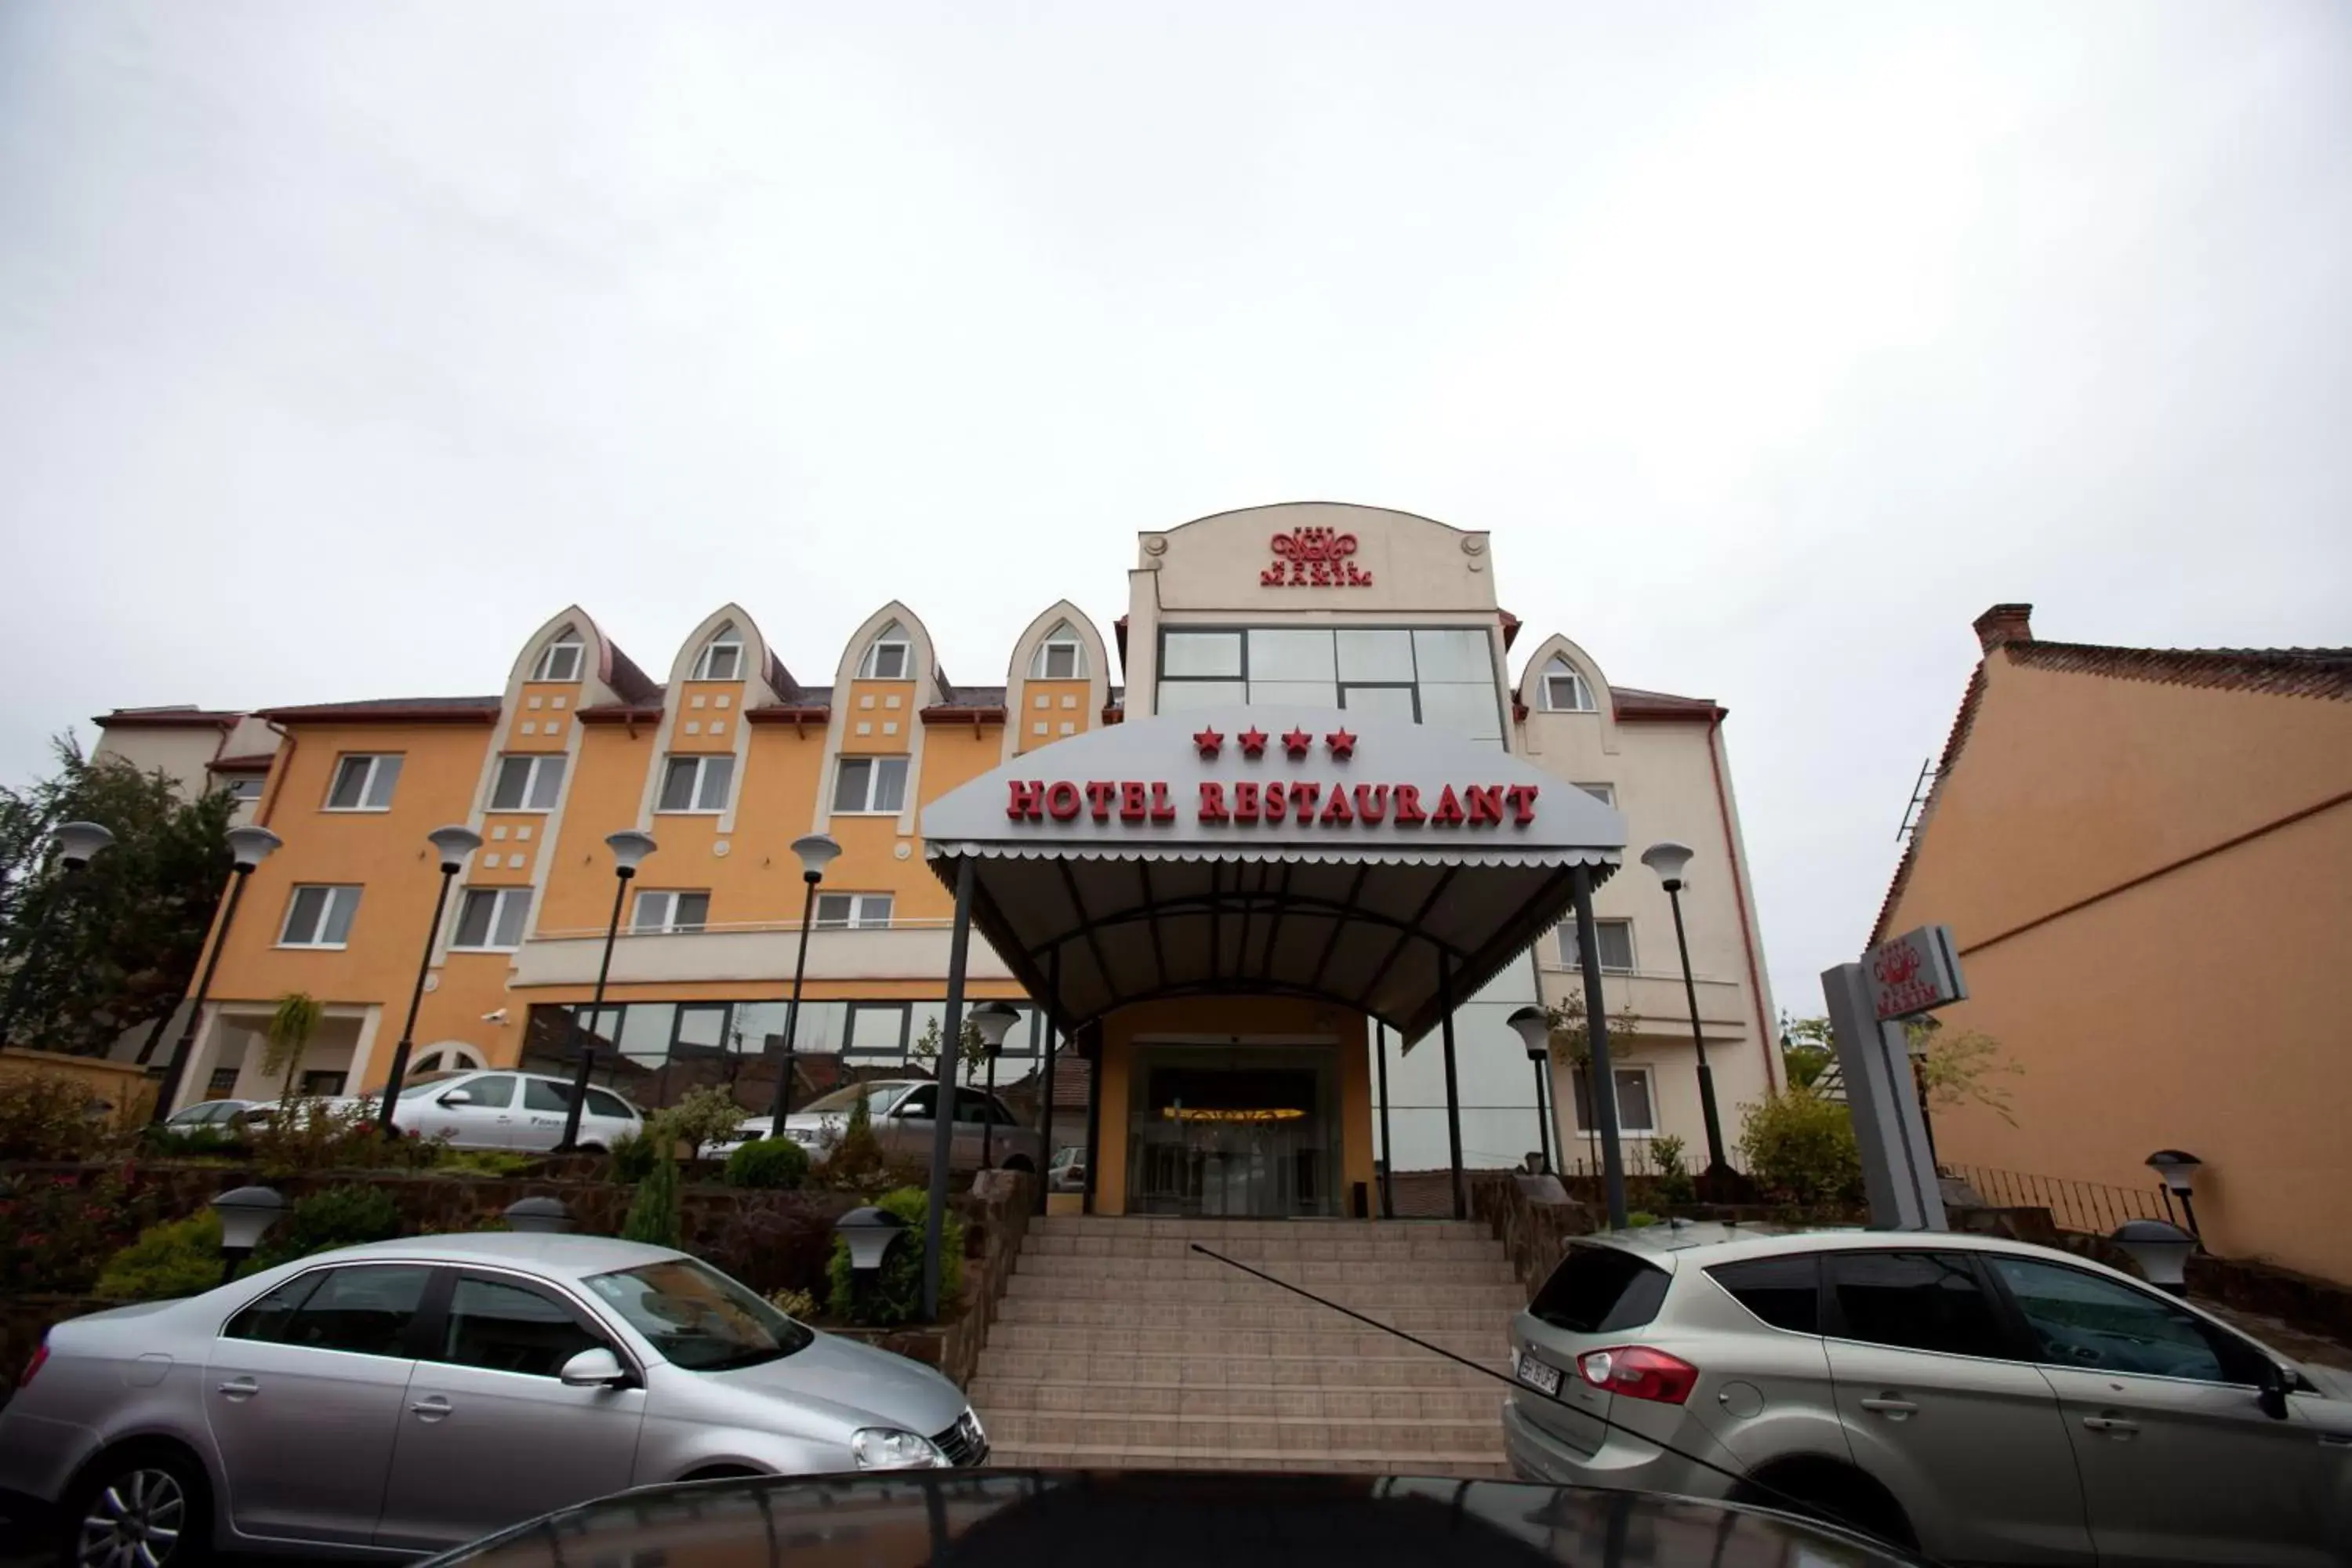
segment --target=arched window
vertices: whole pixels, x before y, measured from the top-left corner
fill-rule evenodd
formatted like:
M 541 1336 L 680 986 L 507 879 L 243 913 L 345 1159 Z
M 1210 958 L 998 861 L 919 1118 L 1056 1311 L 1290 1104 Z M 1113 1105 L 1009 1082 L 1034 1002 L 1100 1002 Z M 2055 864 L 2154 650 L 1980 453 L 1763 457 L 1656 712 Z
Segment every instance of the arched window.
M 690 678 L 698 680 L 731 681 L 741 678 L 743 649 L 740 635 L 730 622 L 720 628 L 702 649 Z
M 1559 712 L 1585 712 L 1597 710 L 1591 687 L 1580 673 L 1574 669 L 1563 656 L 1556 655 L 1545 668 L 1541 677 L 1541 706 L 1544 710 Z
M 1083 643 L 1067 621 L 1056 624 L 1037 648 L 1030 671 L 1032 679 L 1085 679 L 1087 675 Z
M 900 623 L 894 621 L 881 630 L 868 646 L 860 662 L 858 674 L 861 678 L 881 679 L 907 679 L 912 677 L 911 646 Z
M 580 679 L 584 647 L 575 627 L 567 626 L 543 648 L 535 667 L 531 679 L 538 681 L 570 682 Z
M 408 1070 L 412 1074 L 447 1070 L 451 1071 L 478 1068 L 485 1065 L 482 1059 L 473 1051 L 463 1046 L 452 1045 L 429 1050 L 412 1063 Z

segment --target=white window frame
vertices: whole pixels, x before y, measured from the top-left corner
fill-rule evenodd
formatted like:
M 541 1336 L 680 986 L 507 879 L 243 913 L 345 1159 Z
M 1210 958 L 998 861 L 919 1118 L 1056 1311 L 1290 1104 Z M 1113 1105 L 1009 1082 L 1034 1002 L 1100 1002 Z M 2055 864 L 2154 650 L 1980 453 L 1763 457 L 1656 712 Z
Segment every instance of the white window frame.
M 813 912 L 812 930 L 856 930 L 887 929 L 890 926 L 894 907 L 894 894 L 883 893 L 823 892 L 818 895 Z M 847 913 L 838 919 L 828 917 L 825 911 L 828 902 L 834 900 L 848 900 Z
M 1549 712 L 1597 712 L 1597 705 L 1592 689 L 1582 674 L 1560 656 L 1555 656 L 1539 676 L 1539 691 L 1542 710 Z M 1565 705 L 1556 700 L 1553 682 L 1564 679 L 1570 682 L 1570 700 Z
M 401 774 L 404 753 L 340 753 L 331 775 L 329 792 L 321 810 L 341 813 L 388 813 Z M 348 769 L 354 763 L 363 764 L 359 805 L 338 805 L 333 803 L 338 788 Z M 375 799 L 381 787 L 382 799 Z
M 308 950 L 341 951 L 348 947 L 350 928 L 354 924 L 363 888 L 357 884 L 306 884 L 290 887 L 277 943 L 278 947 Z M 303 893 L 322 889 L 328 896 L 320 902 L 318 917 L 302 940 L 296 940 L 292 923 Z M 340 907 L 347 908 L 344 940 L 329 942 L 316 939 L 335 924 L 335 910 Z
M 1639 951 L 1634 940 L 1633 922 L 1630 919 L 1612 917 L 1595 917 L 1596 940 L 1601 928 L 1612 926 L 1622 927 L 1626 934 L 1627 965 L 1622 968 L 1607 963 L 1603 954 L 1602 973 L 1639 973 Z M 1573 935 L 1577 923 L 1572 917 L 1557 928 L 1559 960 L 1563 968 L 1576 969 L 1581 967 Z
M 574 628 L 567 627 L 545 647 L 535 662 L 530 679 L 536 682 L 575 684 L 581 678 L 584 668 L 584 643 Z M 570 674 L 554 674 L 559 654 L 567 649 L 571 651 Z
M 708 929 L 710 894 L 708 889 L 646 889 L 639 891 L 633 906 L 630 931 L 635 934 L 668 934 L 698 933 Z M 688 898 L 702 900 L 700 918 L 681 924 L 678 916 L 680 902 Z
M 868 645 L 861 658 L 857 673 L 860 679 L 912 680 L 915 677 L 911 640 L 898 622 L 884 627 Z M 896 648 L 898 654 L 899 672 L 894 675 L 878 674 L 879 656 L 884 648 Z
M 568 756 L 562 752 L 510 752 L 500 755 L 493 776 L 490 802 L 486 810 L 501 813 L 544 814 L 554 810 L 561 800 L 564 776 L 568 772 Z M 498 804 L 500 787 L 509 764 L 524 763 L 521 805 L 505 805 Z M 542 806 L 530 804 L 538 792 L 538 782 L 543 771 L 551 767 L 556 773 L 555 800 Z
M 1633 1128 L 1622 1122 L 1624 1098 L 1621 1092 L 1614 1095 L 1620 1121 L 1620 1133 L 1631 1137 L 1654 1137 L 1659 1133 L 1656 1079 L 1649 1064 L 1612 1064 L 1612 1073 L 1617 1076 L 1638 1076 L 1643 1080 L 1650 1116 L 1649 1125 Z M 1597 1106 L 1595 1119 L 1588 1123 L 1581 1115 L 1582 1108 L 1576 1103 L 1576 1088 L 1572 1082 L 1570 1093 L 1571 1112 L 1579 1131 L 1587 1133 L 1598 1131 Z M 1596 1079 L 1591 1086 L 1596 1092 L 1599 1087 Z M 1571 1079 L 1578 1077 L 1576 1069 L 1571 1069 Z
M 1573 786 L 1586 793 L 1601 802 L 1613 808 L 1617 805 L 1613 783 L 1577 783 Z
M 743 676 L 744 643 L 731 625 L 719 631 L 702 648 L 689 679 L 699 680 L 731 681 L 741 679 Z M 733 655 L 733 668 L 727 674 L 712 673 L 715 657 L 724 652 Z
M 449 947 L 452 952 L 515 952 L 528 938 L 531 889 L 528 885 L 466 888 L 458 904 L 451 929 Z M 477 898 L 488 898 L 491 902 L 491 911 L 485 927 L 483 942 L 471 944 L 464 942 L 459 937 L 467 910 Z M 520 902 L 523 911 L 514 942 L 504 943 L 496 940 L 508 905 Z
M 731 753 L 673 753 L 665 758 L 662 777 L 656 795 L 656 812 L 667 815 L 721 815 L 726 810 L 734 787 L 734 759 Z M 668 795 L 668 780 L 679 763 L 692 763 L 695 781 L 688 799 L 696 804 L 670 808 L 660 804 Z M 701 804 L 709 788 L 709 776 L 714 766 L 721 768 L 727 775 L 719 803 L 711 805 Z
M 911 773 L 910 759 L 903 754 L 843 754 L 836 758 L 833 808 L 834 815 L 857 815 L 897 816 L 903 811 Z M 896 763 L 900 770 L 899 790 L 900 805 L 889 807 L 877 807 L 871 804 L 878 794 L 877 785 L 885 765 Z M 855 805 L 845 804 L 842 797 L 842 784 L 845 766 L 854 763 L 869 763 L 866 772 L 866 785 L 862 802 Z
M 1040 645 L 1032 661 L 1031 678 L 1042 679 L 1084 679 L 1088 678 L 1084 644 L 1066 622 L 1056 626 Z M 1071 667 L 1066 673 L 1055 674 L 1050 668 L 1053 654 L 1066 649 Z

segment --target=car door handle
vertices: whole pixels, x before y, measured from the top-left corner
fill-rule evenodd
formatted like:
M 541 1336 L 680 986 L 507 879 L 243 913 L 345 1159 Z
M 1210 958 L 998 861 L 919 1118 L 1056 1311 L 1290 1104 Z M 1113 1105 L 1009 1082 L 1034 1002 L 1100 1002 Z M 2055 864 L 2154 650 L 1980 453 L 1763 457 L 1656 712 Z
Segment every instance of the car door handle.
M 2085 1429 L 2108 1435 L 2126 1440 L 2139 1430 L 2138 1423 L 2126 1418 L 2102 1415 L 2083 1417 L 2081 1423 Z
M 249 1377 L 240 1377 L 217 1384 L 217 1392 L 232 1400 L 246 1400 L 257 1395 L 260 1390 L 257 1381 Z
M 1884 1415 L 1895 1421 L 1901 1421 L 1917 1413 L 1919 1407 L 1913 1402 L 1892 1395 L 1876 1397 L 1865 1397 L 1858 1402 L 1864 1410 Z
M 432 1395 L 412 1403 L 409 1406 L 410 1411 L 427 1422 L 436 1421 L 449 1415 L 453 1407 L 446 1396 Z

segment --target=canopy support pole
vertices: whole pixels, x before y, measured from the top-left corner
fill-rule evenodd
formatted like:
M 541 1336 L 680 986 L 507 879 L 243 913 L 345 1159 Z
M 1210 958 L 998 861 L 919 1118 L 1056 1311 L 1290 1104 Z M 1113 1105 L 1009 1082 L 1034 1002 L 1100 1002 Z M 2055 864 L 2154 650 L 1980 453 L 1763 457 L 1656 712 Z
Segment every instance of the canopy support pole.
M 1627 1206 L 1613 1074 L 1609 1050 L 1608 1029 L 1591 900 L 1592 879 L 1589 865 L 1580 863 L 1573 868 L 1572 889 L 1591 1051 L 1591 1097 L 1599 1126 L 1606 1206 L 1612 1229 L 1623 1229 L 1627 1224 Z
M 1440 1005 L 1442 1012 L 1442 1038 L 1454 1218 L 1460 1221 L 1469 1217 L 1464 1175 L 1452 983 L 1452 959 L 1442 948 L 1437 952 Z
M 954 1126 L 956 1073 L 961 1053 L 964 994 L 974 879 L 974 858 L 969 854 L 959 857 L 942 1044 L 938 1061 L 933 1143 L 925 1240 L 923 1301 L 926 1322 L 939 1321 L 944 1208 L 950 1177 Z
M 1055 1152 L 1053 1142 L 1054 1099 L 1059 1033 L 1054 1010 L 1059 1006 L 1060 948 L 1056 945 L 1049 961 L 1049 994 L 1041 1011 L 1045 1035 L 1039 1130 L 1040 1133 L 1035 1214 L 1042 1216 L 1048 1213 L 1050 1174 Z
M 1375 1052 L 1380 1122 L 1381 1215 L 1384 1219 L 1394 1219 L 1393 1184 L 1393 1145 L 1391 1132 L 1389 1083 L 1386 1060 L 1384 1024 L 1375 1020 Z
M 1087 1215 L 1095 1214 L 1101 1119 L 1100 1089 L 1103 1069 L 1103 1042 L 1100 1023 L 1092 1025 L 1094 1051 L 1089 1066 L 1085 1176 L 1082 1212 Z

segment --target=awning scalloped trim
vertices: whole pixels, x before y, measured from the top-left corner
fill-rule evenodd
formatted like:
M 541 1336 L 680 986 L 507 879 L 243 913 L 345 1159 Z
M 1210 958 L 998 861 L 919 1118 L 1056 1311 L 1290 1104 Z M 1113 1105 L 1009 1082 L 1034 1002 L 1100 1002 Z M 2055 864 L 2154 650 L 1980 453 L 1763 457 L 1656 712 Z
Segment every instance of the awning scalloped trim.
M 1614 868 L 1623 863 L 1621 850 L 1598 847 L 1559 847 L 1522 849 L 1487 849 L 1482 847 L 1448 849 L 1332 847 L 1290 845 L 1160 844 L 1156 843 L 1061 845 L 1024 841 L 929 841 L 924 846 L 927 859 L 937 860 L 964 858 L 1007 859 L 1247 863 L 1288 862 L 1323 864 L 1452 867 L 1558 868 L 1579 864 Z

